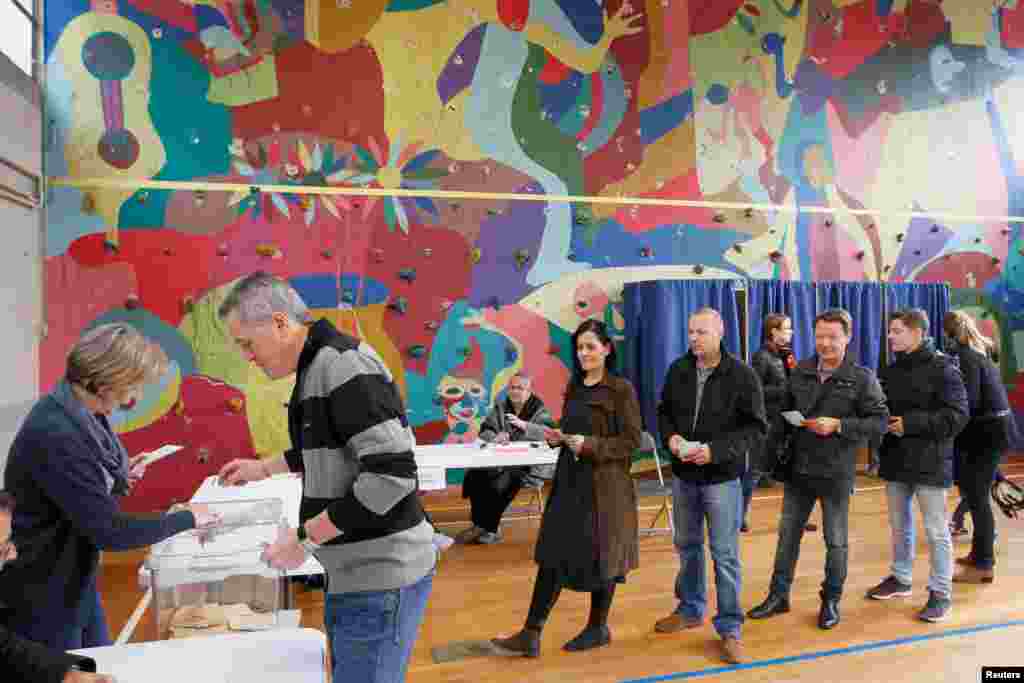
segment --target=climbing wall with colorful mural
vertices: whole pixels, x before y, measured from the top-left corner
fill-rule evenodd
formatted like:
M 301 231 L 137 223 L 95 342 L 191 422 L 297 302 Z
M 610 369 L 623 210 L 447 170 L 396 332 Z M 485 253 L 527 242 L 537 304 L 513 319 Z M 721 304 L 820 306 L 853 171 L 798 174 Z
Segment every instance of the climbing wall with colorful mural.
M 173 362 L 172 373 L 114 421 L 133 452 L 175 441 L 187 446 L 128 501 L 137 510 L 181 499 L 228 457 L 279 453 L 288 444 L 283 408 L 293 380 L 269 381 L 240 358 L 214 311 L 232 281 L 259 268 L 288 278 L 318 315 L 370 341 L 396 373 L 420 442 L 470 441 L 513 373 L 525 368 L 556 415 L 571 362 L 570 333 L 582 319 L 597 317 L 622 336 L 619 299 L 624 282 L 655 278 L 722 277 L 947 282 L 964 293 L 1002 344 L 1005 376 L 1015 387 L 1024 338 L 1024 237 L 1007 216 L 1024 214 L 1024 136 L 1017 131 L 1024 91 L 1024 10 L 1015 3 L 958 0 L 60 0 L 45 5 L 45 87 L 48 121 L 47 174 L 60 180 L 49 191 L 46 271 L 48 334 L 42 346 L 41 387 L 54 386 L 70 343 L 89 325 L 128 320 L 164 346 Z M 303 194 L 304 186 L 497 193 L 494 199 Z M 83 178 L 200 182 L 203 189 L 75 187 Z M 706 207 L 629 203 L 635 198 L 707 201 Z M 763 208 L 718 209 L 722 203 L 752 204 Z M 223 192 L 223 182 L 256 189 Z M 941 218 L 907 217 L 910 211 L 940 214 Z

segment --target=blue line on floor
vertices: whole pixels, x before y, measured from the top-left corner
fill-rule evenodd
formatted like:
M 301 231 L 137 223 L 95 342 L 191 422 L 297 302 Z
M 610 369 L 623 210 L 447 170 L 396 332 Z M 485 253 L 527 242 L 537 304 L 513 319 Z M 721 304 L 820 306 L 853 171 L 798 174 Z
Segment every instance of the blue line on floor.
M 728 666 L 717 667 L 628 680 L 621 683 L 657 683 L 701 677 L 737 671 L 802 662 L 834 656 L 857 653 L 936 639 L 947 638 L 1024 625 L 1024 620 L 1014 620 L 1001 623 L 962 628 L 924 635 L 907 637 L 797 655 Z

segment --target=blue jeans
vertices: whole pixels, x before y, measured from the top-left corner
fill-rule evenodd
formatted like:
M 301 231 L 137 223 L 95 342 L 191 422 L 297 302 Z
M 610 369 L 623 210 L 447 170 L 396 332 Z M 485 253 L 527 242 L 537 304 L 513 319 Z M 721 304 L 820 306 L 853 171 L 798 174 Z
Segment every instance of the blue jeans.
M 742 489 L 742 510 L 740 520 L 741 525 L 747 520 L 749 508 L 752 498 L 753 492 L 762 476 L 762 472 L 748 468 L 745 472 L 741 479 Z
M 775 595 L 788 598 L 794 576 L 805 526 L 817 500 L 821 499 L 823 530 L 826 547 L 825 577 L 822 586 L 822 598 L 840 600 L 848 571 L 848 532 L 850 487 L 843 482 L 811 484 L 798 481 L 785 483 L 783 503 L 770 590 Z
M 712 622 L 719 636 L 739 638 L 744 617 L 739 600 L 741 592 L 741 571 L 738 549 L 738 534 L 742 504 L 741 481 L 734 479 L 720 484 L 702 485 L 673 478 L 673 514 L 675 530 L 674 543 L 680 559 L 680 567 L 675 584 L 675 593 L 679 602 L 676 612 L 687 618 L 703 619 L 707 605 L 704 544 L 704 524 L 707 519 L 711 555 L 714 565 L 718 612 Z
M 929 543 L 931 568 L 928 586 L 929 590 L 951 597 L 952 593 L 953 558 L 951 534 L 946 519 L 946 505 L 947 489 L 938 487 L 908 484 L 901 482 L 886 481 L 888 511 L 892 536 L 893 558 L 891 574 L 903 584 L 911 584 L 915 547 L 915 525 L 913 516 L 912 499 L 916 496 L 921 513 L 923 525 Z
M 409 659 L 421 624 L 432 587 L 434 572 L 432 571 L 412 585 L 393 590 L 327 594 L 325 602 L 325 624 L 331 647 L 333 679 L 364 683 L 399 683 L 404 682 Z
M 112 644 L 105 614 L 100 595 L 94 582 L 86 586 L 78 608 L 52 607 L 35 608 L 24 614 L 16 612 L 9 616 L 6 627 L 24 638 L 46 645 L 52 649 L 63 651 L 91 647 L 107 646 Z M 58 598 L 63 599 L 62 590 Z

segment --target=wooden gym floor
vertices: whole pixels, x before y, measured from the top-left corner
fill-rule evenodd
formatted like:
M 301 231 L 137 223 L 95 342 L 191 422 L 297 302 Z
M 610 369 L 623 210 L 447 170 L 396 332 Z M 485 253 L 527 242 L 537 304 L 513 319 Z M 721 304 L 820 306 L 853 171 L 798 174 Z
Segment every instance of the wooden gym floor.
M 1024 665 L 1024 519 L 1009 520 L 996 510 L 999 534 L 995 583 L 989 586 L 955 585 L 953 616 L 942 624 L 925 624 L 914 617 L 927 597 L 928 554 L 919 520 L 913 597 L 882 602 L 864 599 L 865 591 L 887 575 L 891 552 L 882 480 L 861 477 L 851 505 L 849 574 L 841 607 L 842 623 L 829 633 L 815 627 L 824 559 L 819 507 L 812 516 L 820 531 L 806 533 L 791 598 L 792 612 L 763 621 L 746 620 L 742 634 L 748 662 L 738 667 L 723 665 L 718 657 L 717 638 L 709 622 L 700 629 L 670 635 L 654 634 L 653 623 L 674 609 L 673 584 L 679 563 L 668 533 L 640 539 L 641 566 L 617 592 L 610 618 L 612 645 L 585 653 L 564 653 L 560 647 L 586 624 L 590 596 L 564 591 L 543 635 L 541 659 L 474 658 L 435 665 L 431 649 L 457 641 L 483 639 L 515 632 L 525 619 L 536 569 L 531 557 L 539 521 L 523 494 L 503 522 L 504 542 L 490 546 L 455 546 L 444 553 L 407 679 L 411 683 L 529 682 L 650 683 L 700 677 L 723 681 L 829 682 L 898 681 L 979 681 L 982 666 Z M 778 486 L 756 491 L 750 515 L 752 530 L 740 536 L 744 611 L 757 604 L 766 595 L 774 554 L 782 489 Z M 101 584 L 112 633 L 116 636 L 142 596 L 135 577 L 142 555 L 137 553 L 107 554 Z M 456 491 L 429 495 L 426 506 L 441 529 L 452 535 L 466 526 L 467 509 Z M 322 629 L 323 593 L 295 586 L 296 605 L 303 609 L 302 625 Z M 641 527 L 649 523 L 662 499 L 645 497 L 641 503 Z M 1003 467 L 1005 473 L 1024 485 L 1024 461 Z M 709 560 L 709 616 L 714 616 L 713 575 Z M 955 542 L 955 556 L 969 552 L 969 541 Z M 959 498 L 950 495 L 950 512 Z

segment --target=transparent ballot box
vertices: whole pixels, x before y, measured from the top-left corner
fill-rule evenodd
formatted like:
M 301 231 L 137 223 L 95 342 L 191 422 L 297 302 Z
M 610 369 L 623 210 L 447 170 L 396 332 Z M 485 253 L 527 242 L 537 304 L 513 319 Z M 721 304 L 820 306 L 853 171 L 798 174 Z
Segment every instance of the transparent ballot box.
M 150 585 L 153 591 L 151 627 L 153 637 L 157 640 L 276 628 L 282 607 L 285 573 L 268 566 L 261 558 L 264 548 L 275 541 L 282 526 L 286 526 L 283 516 L 283 502 L 279 499 L 205 503 L 221 517 L 222 523 L 213 529 L 184 532 L 153 546 L 145 564 L 150 573 Z

